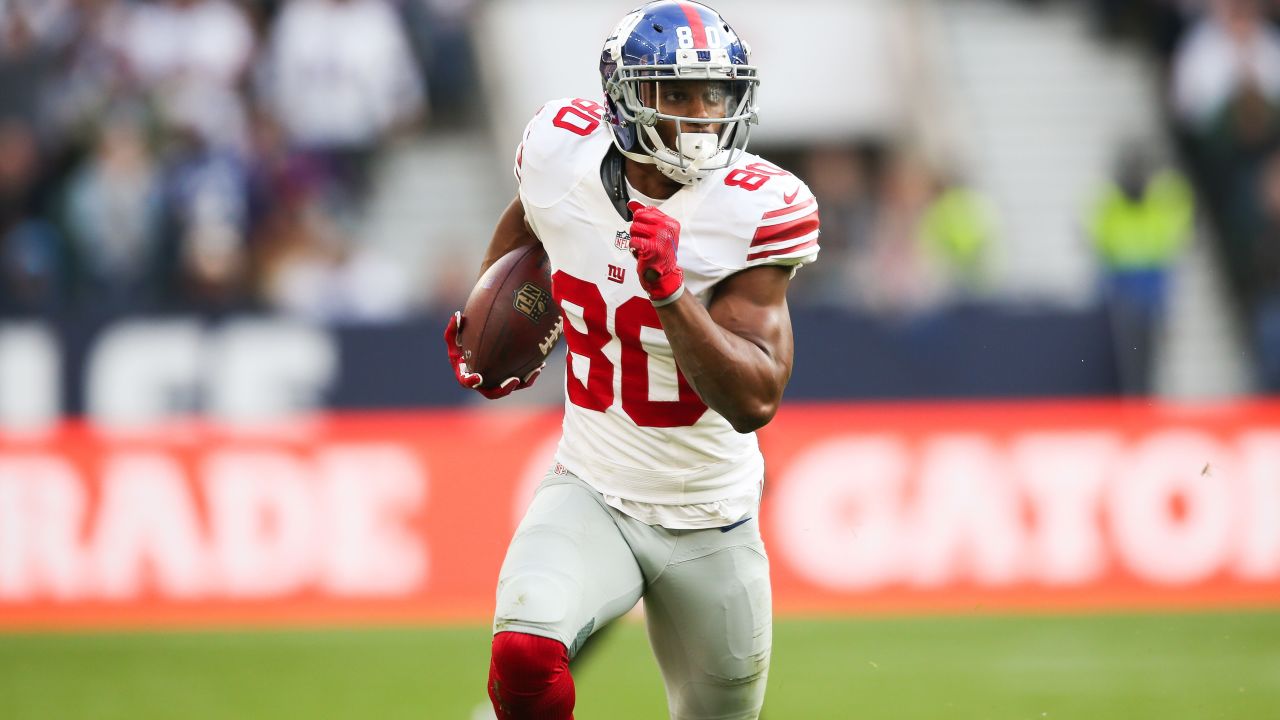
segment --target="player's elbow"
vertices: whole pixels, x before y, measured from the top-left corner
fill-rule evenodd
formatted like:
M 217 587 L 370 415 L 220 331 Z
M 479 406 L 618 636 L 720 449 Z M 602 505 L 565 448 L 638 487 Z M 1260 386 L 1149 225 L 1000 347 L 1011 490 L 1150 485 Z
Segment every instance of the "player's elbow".
M 767 425 L 773 418 L 778 408 L 778 402 L 757 402 L 741 408 L 727 418 L 735 431 L 742 434 L 751 433 Z

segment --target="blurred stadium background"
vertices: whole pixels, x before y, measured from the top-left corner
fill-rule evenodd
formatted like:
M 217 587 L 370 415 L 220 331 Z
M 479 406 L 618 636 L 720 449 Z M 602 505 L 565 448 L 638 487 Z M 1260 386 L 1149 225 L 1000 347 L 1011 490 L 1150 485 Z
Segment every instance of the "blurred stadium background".
M 440 344 L 445 318 L 464 301 L 496 217 L 515 192 L 510 158 L 527 117 L 547 98 L 600 95 L 595 67 L 603 37 L 632 3 L 495 0 L 0 0 L 0 718 L 471 718 L 482 703 L 493 583 L 510 530 L 554 447 L 564 349 L 537 387 L 492 405 L 456 388 Z M 1280 221 L 1280 3 L 1256 0 L 722 0 L 715 4 L 753 46 L 763 75 L 761 124 L 751 148 L 807 180 L 822 204 L 823 256 L 792 285 L 798 356 L 784 411 L 761 435 L 770 473 L 762 520 L 772 555 L 778 621 L 767 718 L 1267 718 L 1280 714 Z M 626 620 L 578 673 L 579 718 L 662 718 L 661 686 L 638 622 Z

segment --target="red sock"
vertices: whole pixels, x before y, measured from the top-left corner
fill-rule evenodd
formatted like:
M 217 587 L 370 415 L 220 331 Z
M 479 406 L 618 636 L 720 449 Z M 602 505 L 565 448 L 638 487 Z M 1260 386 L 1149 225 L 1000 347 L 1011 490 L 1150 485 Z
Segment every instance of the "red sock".
M 488 686 L 488 692 L 499 720 L 573 720 L 572 712 L 575 702 L 575 689 L 569 669 L 566 647 L 559 641 L 539 636 L 515 632 L 505 632 L 494 635 Z

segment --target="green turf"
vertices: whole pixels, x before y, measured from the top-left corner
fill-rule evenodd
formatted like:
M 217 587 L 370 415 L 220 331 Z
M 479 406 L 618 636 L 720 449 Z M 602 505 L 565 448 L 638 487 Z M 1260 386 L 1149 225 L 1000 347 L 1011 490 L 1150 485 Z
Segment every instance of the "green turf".
M 774 659 L 765 718 L 771 720 L 800 718 L 1054 720 L 1280 718 L 1280 614 L 1274 613 L 1131 616 L 935 618 L 856 620 L 783 620 L 776 623 Z M 420 718 L 466 720 L 482 697 L 487 661 L 487 633 L 484 627 L 303 632 L 0 635 L 0 718 L 11 720 L 271 718 Z M 579 691 L 578 720 L 648 720 L 665 717 L 660 681 L 640 625 L 624 622 L 575 673 Z

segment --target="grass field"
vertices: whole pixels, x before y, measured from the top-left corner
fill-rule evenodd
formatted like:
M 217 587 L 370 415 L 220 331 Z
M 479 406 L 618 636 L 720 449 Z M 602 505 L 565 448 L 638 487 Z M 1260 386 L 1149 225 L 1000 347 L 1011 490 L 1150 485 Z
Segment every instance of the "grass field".
M 1053 720 L 1280 718 L 1280 613 L 1054 616 L 846 620 L 779 620 L 776 627 L 766 720 L 803 718 Z M 13 720 L 272 718 L 326 718 L 467 720 L 483 695 L 488 638 L 484 627 L 361 630 L 96 634 L 0 635 L 0 719 Z M 576 670 L 579 720 L 649 720 L 666 717 L 660 682 L 640 624 L 627 621 L 600 644 L 589 663 Z

